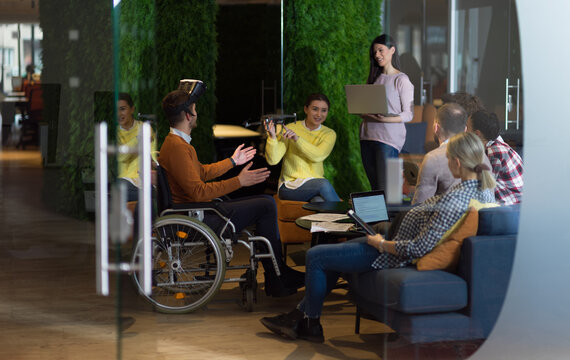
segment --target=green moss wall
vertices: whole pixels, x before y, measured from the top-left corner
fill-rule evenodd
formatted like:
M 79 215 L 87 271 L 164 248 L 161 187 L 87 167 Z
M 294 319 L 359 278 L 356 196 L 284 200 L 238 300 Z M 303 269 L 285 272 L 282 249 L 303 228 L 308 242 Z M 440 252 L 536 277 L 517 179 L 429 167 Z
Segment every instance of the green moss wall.
M 285 2 L 285 15 L 284 106 L 287 113 L 303 114 L 303 104 L 307 95 L 314 92 L 322 92 L 330 98 L 331 106 L 326 124 L 337 132 L 337 142 L 333 151 L 325 163 L 325 176 L 331 181 L 341 196 L 345 198 L 351 192 L 370 188 L 361 162 L 358 129 L 361 121 L 359 117 L 347 114 L 344 85 L 365 83 L 369 71 L 368 51 L 371 41 L 383 31 L 380 23 L 382 0 L 343 1 L 339 0 L 297 0 Z
M 157 114 L 156 126 L 160 145 L 169 130 L 160 106 L 163 96 L 177 88 L 179 80 L 185 78 L 202 79 L 209 87 L 198 103 L 200 125 L 193 133 L 193 144 L 199 149 L 200 161 L 211 162 L 215 153 L 211 126 L 216 118 L 216 72 L 218 53 L 216 26 L 218 7 L 215 0 L 191 1 L 165 0 L 122 0 L 115 19 L 117 27 L 113 28 L 112 1 L 51 0 L 40 3 L 40 25 L 43 31 L 43 82 L 62 84 L 57 160 L 62 166 L 61 177 L 55 186 L 61 191 L 59 208 L 69 213 L 83 214 L 83 188 L 80 169 L 93 166 L 93 132 L 96 115 L 104 119 L 112 116 L 107 101 L 96 110 L 95 97 L 118 90 L 131 93 L 140 112 Z M 364 83 L 368 72 L 368 49 L 370 41 L 380 33 L 381 0 L 346 1 L 336 0 L 297 0 L 285 2 L 284 93 L 285 112 L 302 114 L 304 98 L 311 92 L 323 92 L 331 99 L 331 109 L 327 124 L 337 132 L 338 138 L 335 149 L 325 164 L 326 174 L 344 198 L 352 191 L 369 188 L 360 159 L 358 132 L 360 118 L 346 113 L 344 84 Z M 271 64 L 266 64 L 259 78 L 271 80 L 276 74 Z M 278 59 L 270 59 L 275 52 L 274 47 L 266 49 L 264 62 L 280 64 Z M 255 113 L 256 104 L 244 109 L 244 113 Z M 70 30 L 75 30 L 79 40 L 70 39 Z M 230 71 L 240 71 L 227 63 Z M 224 13 L 222 17 L 230 19 L 231 13 Z M 115 49 L 118 62 L 112 62 Z M 114 38 L 120 45 L 114 49 Z
M 215 22 L 218 8 L 214 0 L 191 1 L 169 0 L 156 1 L 156 62 L 157 66 L 156 89 L 161 99 L 170 91 L 177 89 L 179 80 L 187 78 L 203 80 L 207 85 L 209 90 L 200 98 L 197 104 L 199 126 L 192 133 L 192 143 L 198 150 L 198 155 L 201 161 L 207 163 L 211 162 L 215 155 L 213 140 L 212 127 L 215 117 L 216 99 L 215 95 L 216 75 L 216 64 L 218 53 L 216 38 Z M 158 118 L 159 139 L 163 138 L 168 132 L 168 125 L 161 110 L 160 101 L 156 103 Z
M 129 93 L 132 97 L 136 107 L 136 111 L 145 114 L 153 114 L 156 110 L 155 104 L 160 98 L 156 86 L 156 52 L 155 19 L 156 13 L 154 0 L 122 0 L 119 6 L 117 37 L 118 41 L 117 53 L 119 61 L 118 66 L 118 82 L 117 87 L 119 91 Z
M 200 126 L 193 131 L 193 144 L 197 149 L 202 162 L 211 162 L 215 154 L 211 126 L 214 122 L 216 103 L 215 91 L 216 85 L 216 66 L 218 50 L 215 26 L 218 8 L 214 0 L 190 1 L 163 0 L 159 1 L 147 0 L 123 0 L 120 5 L 119 63 L 119 90 L 131 93 L 139 112 L 157 115 L 156 125 L 159 147 L 170 129 L 161 109 L 162 98 L 169 92 L 178 88 L 179 80 L 187 78 L 204 80 L 209 89 L 200 99 L 197 105 Z
M 157 115 L 156 125 L 160 146 L 169 129 L 160 106 L 162 98 L 169 92 L 176 89 L 180 79 L 191 78 L 204 80 L 210 89 L 200 100 L 198 106 L 200 126 L 193 134 L 193 143 L 199 150 L 201 161 L 210 162 L 214 156 L 214 150 L 211 126 L 215 117 L 215 95 L 217 50 L 215 24 L 218 7 L 214 0 L 193 1 L 153 0 L 123 0 L 113 13 L 112 1 L 50 0 L 40 4 L 40 25 L 44 33 L 42 59 L 44 64 L 42 82 L 61 84 L 61 94 L 57 151 L 57 163 L 62 165 L 44 186 L 57 198 L 57 210 L 81 217 L 86 216 L 83 195 L 82 168 L 94 168 L 94 147 L 93 138 L 95 122 L 105 120 L 114 128 L 113 91 L 131 92 L 139 112 Z

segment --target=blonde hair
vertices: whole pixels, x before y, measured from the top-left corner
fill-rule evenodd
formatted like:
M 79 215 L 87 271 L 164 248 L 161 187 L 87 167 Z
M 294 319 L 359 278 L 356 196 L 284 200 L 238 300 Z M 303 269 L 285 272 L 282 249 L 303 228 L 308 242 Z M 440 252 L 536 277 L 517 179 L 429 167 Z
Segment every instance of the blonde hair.
M 477 173 L 477 178 L 481 184 L 481 189 L 494 189 L 496 184 L 495 180 L 491 172 L 491 169 L 484 165 L 485 149 L 483 144 L 479 137 L 472 133 L 464 132 L 451 137 L 447 146 L 447 152 L 449 157 L 459 159 L 462 167 L 470 171 Z

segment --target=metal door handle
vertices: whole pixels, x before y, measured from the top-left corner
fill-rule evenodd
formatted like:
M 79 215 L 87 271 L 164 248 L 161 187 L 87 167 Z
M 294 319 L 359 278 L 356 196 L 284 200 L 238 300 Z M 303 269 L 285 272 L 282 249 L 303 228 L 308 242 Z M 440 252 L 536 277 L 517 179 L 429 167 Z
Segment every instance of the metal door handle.
M 505 130 L 508 130 L 509 124 L 514 123 L 518 131 L 520 122 L 520 78 L 517 78 L 517 82 L 516 85 L 509 85 L 509 78 L 506 78 L 505 93 Z M 510 119 L 509 114 L 513 109 L 513 99 L 510 93 L 510 89 L 516 89 L 516 100 L 517 102 L 515 110 L 516 110 L 516 115 L 515 119 Z
M 108 173 L 108 167 L 107 156 L 108 152 L 107 131 L 107 124 L 103 122 L 95 126 L 95 159 L 96 167 L 95 172 L 96 194 L 96 279 L 97 293 L 105 296 L 109 296 L 109 270 L 108 239 L 109 235 L 108 230 L 108 199 L 107 195 Z
M 107 132 L 107 125 L 104 121 L 95 127 L 96 194 L 96 278 L 97 294 L 109 296 L 109 271 L 126 272 L 139 271 L 139 277 L 142 281 L 143 290 L 147 295 L 151 293 L 151 183 L 150 177 L 151 167 L 151 131 L 150 124 L 143 123 L 140 132 L 138 148 L 134 150 L 124 146 L 117 147 L 108 145 Z M 139 168 L 141 183 L 139 190 L 139 235 L 143 244 L 143 249 L 141 263 L 137 265 L 129 263 L 109 264 L 109 215 L 108 192 L 108 164 L 107 155 L 118 153 L 138 153 L 140 163 Z M 121 241 L 125 236 L 125 232 L 120 229 L 124 226 L 120 221 L 114 224 L 115 228 L 112 232 L 116 241 Z M 114 205 L 115 211 L 126 211 L 125 204 Z M 116 216 L 126 222 L 129 216 Z M 127 202 L 123 198 L 115 201 L 120 202 Z M 124 196 L 115 194 L 114 196 L 122 198 Z

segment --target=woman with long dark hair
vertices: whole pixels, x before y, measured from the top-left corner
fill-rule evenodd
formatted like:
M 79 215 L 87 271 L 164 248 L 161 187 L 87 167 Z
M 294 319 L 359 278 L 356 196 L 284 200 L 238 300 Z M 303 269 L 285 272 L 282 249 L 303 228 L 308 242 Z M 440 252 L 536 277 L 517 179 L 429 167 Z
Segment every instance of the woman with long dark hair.
M 388 158 L 396 158 L 404 144 L 406 135 L 405 122 L 411 121 L 413 117 L 414 95 L 414 87 L 406 74 L 400 71 L 400 60 L 395 41 L 387 33 L 375 38 L 371 44 L 369 53 L 370 61 L 370 69 L 367 84 L 381 84 L 385 86 L 389 113 L 395 116 L 388 116 L 381 114 L 363 114 L 360 129 L 360 140 L 362 161 L 372 189 L 385 190 L 385 166 Z

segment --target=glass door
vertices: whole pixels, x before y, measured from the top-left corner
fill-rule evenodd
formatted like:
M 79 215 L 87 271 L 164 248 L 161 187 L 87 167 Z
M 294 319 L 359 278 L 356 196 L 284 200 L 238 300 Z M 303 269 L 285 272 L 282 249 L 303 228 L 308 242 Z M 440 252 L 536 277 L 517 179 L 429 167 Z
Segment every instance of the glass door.
M 99 294 L 114 297 L 115 303 L 116 343 L 116 359 L 132 358 L 145 354 L 155 354 L 157 348 L 155 338 L 143 341 L 128 331 L 138 321 L 144 322 L 152 308 L 139 306 L 143 293 L 150 293 L 151 285 L 150 275 L 151 223 L 152 204 L 151 195 L 151 162 L 155 159 L 156 125 L 156 110 L 159 97 L 156 90 L 156 54 L 151 50 L 155 48 L 154 3 L 115 0 L 111 11 L 112 23 L 112 63 L 113 87 L 94 92 L 95 126 L 96 202 L 97 282 Z M 135 286 L 133 279 L 137 279 Z
M 415 87 L 414 100 L 416 105 L 431 103 L 447 92 L 447 76 L 449 60 L 448 49 L 448 0 L 403 0 L 401 1 L 387 1 L 386 8 L 385 31 L 393 36 L 398 44 L 401 60 L 402 71 L 408 75 Z
M 450 5 L 451 42 L 450 91 L 465 91 L 476 95 L 481 98 L 488 110 L 496 113 L 502 124 L 503 136 L 509 138 L 519 145 L 522 139 L 522 83 L 520 49 L 517 14 L 514 0 L 454 0 Z
M 431 104 L 438 106 L 441 102 L 440 97 L 447 92 L 465 91 L 479 96 L 489 111 L 495 112 L 501 121 L 503 137 L 517 147 L 522 144 L 523 115 L 522 110 L 522 87 L 520 45 L 515 0 L 405 0 L 395 1 L 386 1 L 385 32 L 391 34 L 397 41 L 401 57 L 402 69 L 410 78 L 416 89 L 414 98 L 416 105 Z
M 386 2 L 386 13 L 384 25 L 384 32 L 391 34 L 395 39 L 399 48 L 402 71 L 407 74 L 414 87 L 414 122 L 426 122 L 425 142 L 423 150 L 429 152 L 438 146 L 433 133 L 433 120 L 436 112 L 435 107 L 441 104 L 441 98 L 448 90 L 449 46 L 449 9 L 448 0 L 392 0 Z

